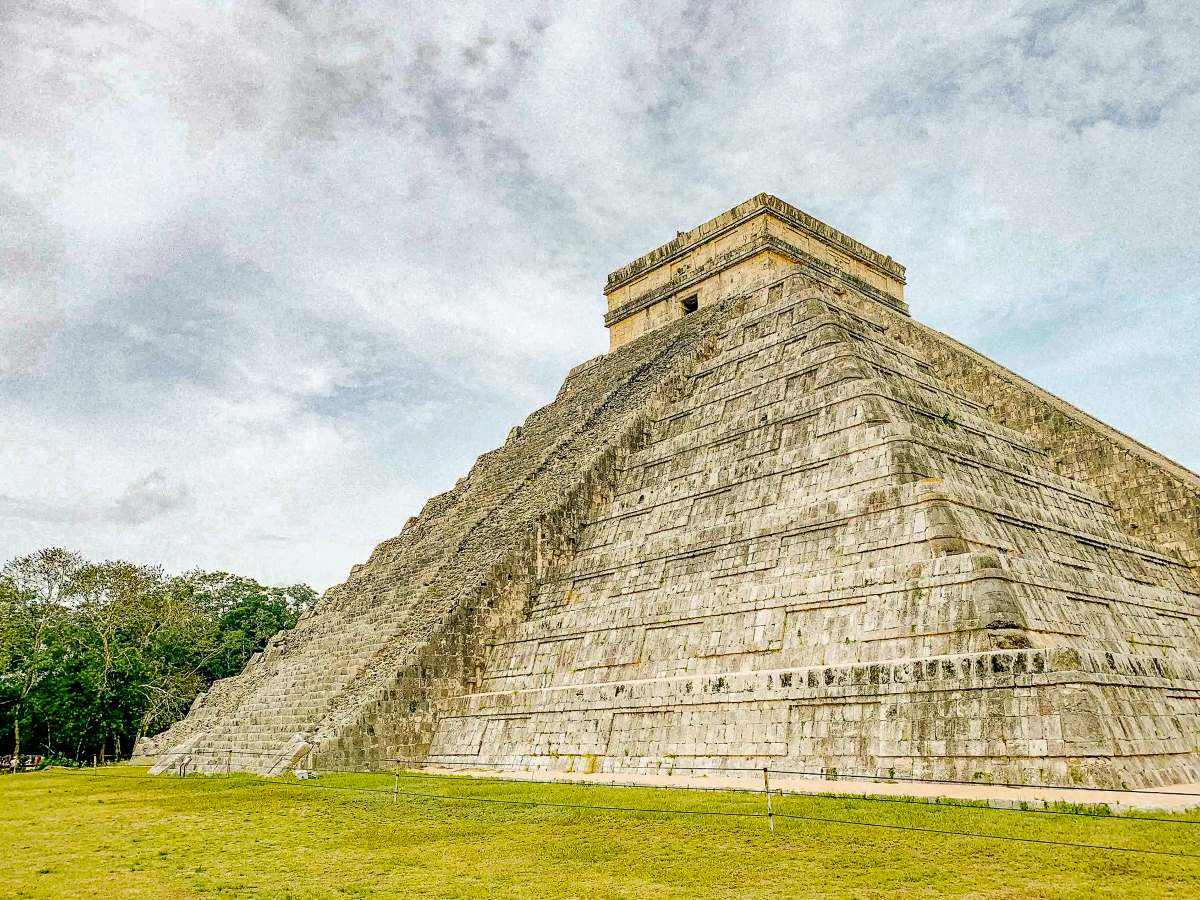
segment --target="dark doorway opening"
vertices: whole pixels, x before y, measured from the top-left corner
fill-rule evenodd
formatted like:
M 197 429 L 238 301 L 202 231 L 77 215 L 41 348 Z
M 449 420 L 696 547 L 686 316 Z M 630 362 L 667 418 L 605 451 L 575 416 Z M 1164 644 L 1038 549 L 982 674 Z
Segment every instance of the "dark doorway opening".
M 681 309 L 685 315 L 697 311 L 698 307 L 698 295 L 694 295 L 690 297 L 684 298 L 681 302 Z

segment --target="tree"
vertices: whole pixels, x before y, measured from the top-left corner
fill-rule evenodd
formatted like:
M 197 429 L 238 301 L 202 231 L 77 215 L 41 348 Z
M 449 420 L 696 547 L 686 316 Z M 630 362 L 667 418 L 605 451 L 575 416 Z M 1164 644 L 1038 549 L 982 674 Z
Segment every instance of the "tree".
M 126 690 L 137 691 L 140 682 L 144 681 L 145 668 L 143 632 L 154 625 L 138 614 L 146 599 L 155 595 L 163 579 L 161 569 L 141 566 L 119 560 L 86 564 L 77 572 L 71 586 L 76 601 L 75 618 L 78 627 L 73 632 L 78 639 L 75 648 L 76 658 L 89 660 L 85 670 L 92 697 L 92 730 L 100 735 L 100 755 L 106 755 L 109 739 L 124 730 L 128 703 L 114 703 L 116 695 Z
M 193 572 L 183 576 L 197 596 L 201 597 L 217 620 L 217 647 L 206 667 L 206 674 L 213 680 L 238 674 L 253 654 L 263 649 L 269 638 L 281 630 L 294 627 L 300 614 L 315 603 L 317 593 L 306 585 L 294 585 L 282 588 L 264 586 L 255 580 L 222 572 Z
M 88 562 L 70 551 L 52 548 L 14 560 L 0 570 L 0 741 L 10 728 L 16 752 L 32 741 L 46 752 L 85 760 L 92 754 L 126 753 L 140 736 L 168 727 L 214 679 L 236 675 L 277 630 L 294 626 L 300 613 L 315 603 L 316 593 L 305 585 L 267 587 L 252 579 L 226 573 L 195 571 L 167 578 L 160 568 L 121 561 Z
M 79 555 L 61 548 L 48 548 L 10 561 L 0 571 L 0 675 L 1 705 L 12 707 L 13 755 L 15 762 L 22 753 L 21 726 L 29 713 L 28 702 L 52 668 L 53 655 L 50 651 L 53 633 L 64 617 L 63 598 L 84 562 Z
M 207 674 L 207 665 L 217 651 L 217 625 L 208 607 L 202 602 L 185 578 L 175 577 L 164 582 L 154 591 L 142 596 L 130 615 L 138 624 L 131 628 L 145 675 L 141 687 L 144 703 L 135 739 L 166 728 L 180 717 L 199 692 L 212 681 Z

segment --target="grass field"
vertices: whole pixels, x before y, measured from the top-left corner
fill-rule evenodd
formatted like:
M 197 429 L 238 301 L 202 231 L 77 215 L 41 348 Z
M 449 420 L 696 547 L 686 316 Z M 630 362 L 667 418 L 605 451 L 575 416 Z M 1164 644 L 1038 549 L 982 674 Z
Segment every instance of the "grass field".
M 465 798 L 692 811 L 763 813 L 762 795 L 593 786 L 528 784 L 418 775 L 399 778 L 402 793 L 393 801 L 391 776 L 331 775 L 307 782 L 235 777 L 147 777 L 143 768 L 119 767 L 96 774 L 60 771 L 0 777 L 0 825 L 7 846 L 0 858 L 0 897 L 354 897 L 375 894 L 406 897 L 989 897 L 1200 897 L 1200 823 L 1200 813 L 1149 821 L 818 797 L 776 797 L 777 814 L 1193 854 L 1196 858 L 1079 848 L 778 817 L 771 835 L 763 818 L 513 805 Z

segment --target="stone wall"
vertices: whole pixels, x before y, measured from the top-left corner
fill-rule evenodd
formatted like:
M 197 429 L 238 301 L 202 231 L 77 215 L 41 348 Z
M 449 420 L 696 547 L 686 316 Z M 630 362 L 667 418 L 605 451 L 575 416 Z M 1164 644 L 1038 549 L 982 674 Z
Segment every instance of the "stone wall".
M 540 584 L 525 617 L 494 632 L 478 686 L 443 705 L 428 754 L 432 760 L 519 768 L 620 769 L 771 765 L 779 769 L 1118 785 L 1172 782 L 1197 776 L 1197 615 L 1200 597 L 1193 570 L 1171 552 L 1126 531 L 1101 491 L 1056 472 L 1043 446 L 992 418 L 986 404 L 961 392 L 872 305 L 810 277 L 792 276 L 752 293 L 741 316 L 728 316 L 716 351 L 657 417 L 643 447 L 624 459 L 614 496 L 581 527 L 578 549 L 561 574 Z
M 905 267 L 771 195 L 761 194 L 691 230 L 610 274 L 605 289 L 608 310 L 605 319 L 613 349 L 682 316 L 681 299 L 695 300 L 702 307 L 747 290 L 753 284 L 763 282 L 766 271 L 778 273 L 798 263 L 852 287 L 867 296 L 901 312 L 908 312 L 903 300 Z
M 903 317 L 890 316 L 871 305 L 870 311 L 876 318 L 886 317 L 891 335 L 922 354 L 946 383 L 987 407 L 989 417 L 1028 436 L 1045 453 L 1058 473 L 1097 488 L 1118 512 L 1123 528 L 1179 555 L 1194 565 L 1200 565 L 1200 476 L 1192 472 L 940 332 Z

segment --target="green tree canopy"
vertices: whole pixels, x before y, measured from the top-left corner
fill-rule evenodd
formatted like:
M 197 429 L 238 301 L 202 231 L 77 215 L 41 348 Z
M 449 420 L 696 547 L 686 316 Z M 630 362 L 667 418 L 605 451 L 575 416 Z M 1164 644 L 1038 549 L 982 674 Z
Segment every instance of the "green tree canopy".
M 158 732 L 180 718 L 196 695 L 215 680 L 237 674 L 274 633 L 294 626 L 299 615 L 316 602 L 316 594 L 308 585 L 266 586 L 250 578 L 222 572 L 193 571 L 169 577 L 160 568 L 121 561 L 90 562 L 63 548 L 49 548 L 9 561 L 0 572 L 0 752 L 32 753 L 86 760 L 94 754 L 128 753 L 139 736 Z

